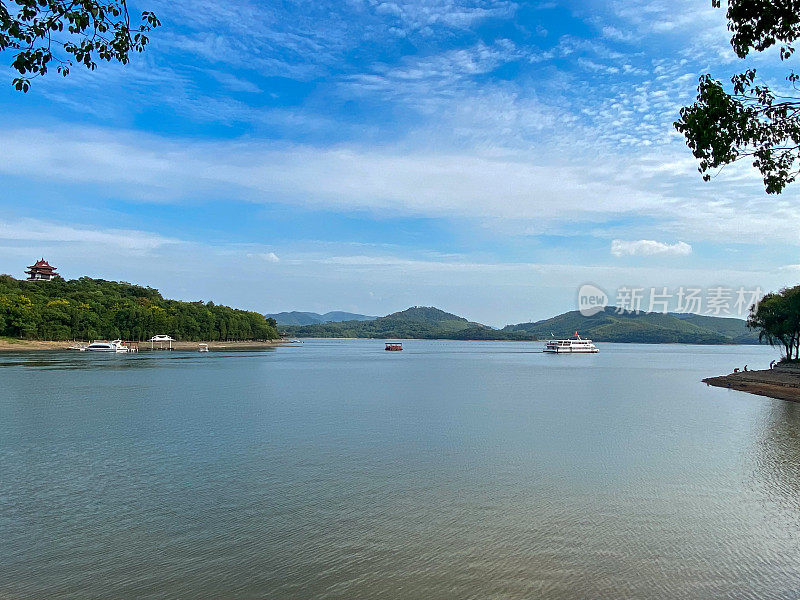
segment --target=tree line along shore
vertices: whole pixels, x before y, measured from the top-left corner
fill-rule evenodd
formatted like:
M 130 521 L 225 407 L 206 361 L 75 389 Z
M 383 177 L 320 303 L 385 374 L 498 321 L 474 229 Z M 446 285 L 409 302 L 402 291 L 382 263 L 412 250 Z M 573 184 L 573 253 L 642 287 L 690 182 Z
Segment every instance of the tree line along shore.
M 57 342 L 71 340 L 116 339 L 142 341 L 159 334 L 167 334 L 185 342 L 199 341 L 218 342 L 268 342 L 280 338 L 275 321 L 257 312 L 237 309 L 211 302 L 188 302 L 165 299 L 156 289 L 131 284 L 84 277 L 73 280 L 66 280 L 58 276 L 47 282 L 21 281 L 7 275 L 0 275 L 0 337 L 6 338 L 4 345 L 13 345 L 12 340 Z

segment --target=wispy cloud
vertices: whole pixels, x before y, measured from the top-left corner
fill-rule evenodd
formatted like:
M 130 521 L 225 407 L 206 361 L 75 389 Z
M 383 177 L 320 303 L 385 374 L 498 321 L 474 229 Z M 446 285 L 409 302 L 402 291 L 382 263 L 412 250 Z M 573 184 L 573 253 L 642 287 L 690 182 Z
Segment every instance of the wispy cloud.
M 247 256 L 249 258 L 258 259 L 266 262 L 273 263 L 278 263 L 280 260 L 278 256 L 273 252 L 261 252 L 259 253 L 248 253 Z
M 12 221 L 0 220 L 0 241 L 33 242 L 52 244 L 63 243 L 85 244 L 99 251 L 110 248 L 114 248 L 141 253 L 145 253 L 168 244 L 179 244 L 179 240 L 149 232 L 127 229 L 102 229 L 60 224 L 34 219 L 22 219 Z
M 692 246 L 682 241 L 671 244 L 652 240 L 643 240 L 627 241 L 616 239 L 611 242 L 611 254 L 617 257 L 628 256 L 656 256 L 660 255 L 681 256 L 686 256 L 692 253 Z
M 0 131 L 0 145 L 19 149 L 0 162 L 0 174 L 19 177 L 37 177 L 42 163 L 50 164 L 49 179 L 71 185 L 114 186 L 120 195 L 133 200 L 176 204 L 223 195 L 232 201 L 278 204 L 343 211 L 363 211 L 379 217 L 403 215 L 458 218 L 536 224 L 540 232 L 580 223 L 597 225 L 626 215 L 649 218 L 678 237 L 723 241 L 740 234 L 744 225 L 770 230 L 772 239 L 800 244 L 795 225 L 800 219 L 800 207 L 789 198 L 774 200 L 755 193 L 761 184 L 750 174 L 740 179 L 735 168 L 729 171 L 728 198 L 721 200 L 691 172 L 691 168 L 661 152 L 638 159 L 584 154 L 570 155 L 551 149 L 548 156 L 499 148 L 482 150 L 441 152 L 405 147 L 366 149 L 356 146 L 327 148 L 308 145 L 267 144 L 253 141 L 213 142 L 82 128 L 57 132 L 34 129 Z M 660 164 L 675 164 L 667 170 L 653 168 Z M 691 196 L 685 192 L 686 180 L 691 180 Z

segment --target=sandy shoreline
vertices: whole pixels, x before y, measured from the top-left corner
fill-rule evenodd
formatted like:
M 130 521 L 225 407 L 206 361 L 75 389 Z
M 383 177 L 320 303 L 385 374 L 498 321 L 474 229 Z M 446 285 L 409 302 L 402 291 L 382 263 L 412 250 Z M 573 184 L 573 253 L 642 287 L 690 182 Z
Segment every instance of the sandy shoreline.
M 779 366 L 771 370 L 742 371 L 722 376 L 706 378 L 701 380 L 709 385 L 736 390 L 777 399 L 800 402 L 800 369 Z
M 207 343 L 211 351 L 238 350 L 253 350 L 287 345 L 289 343 L 280 339 L 271 341 L 225 341 L 191 342 L 178 341 L 173 343 L 174 350 L 183 351 L 197 351 L 199 343 Z M 0 351 L 32 351 L 55 350 L 68 350 L 75 344 L 84 344 L 88 342 L 56 341 L 22 340 L 7 338 L 0 338 Z M 140 351 L 150 351 L 150 342 L 140 342 Z

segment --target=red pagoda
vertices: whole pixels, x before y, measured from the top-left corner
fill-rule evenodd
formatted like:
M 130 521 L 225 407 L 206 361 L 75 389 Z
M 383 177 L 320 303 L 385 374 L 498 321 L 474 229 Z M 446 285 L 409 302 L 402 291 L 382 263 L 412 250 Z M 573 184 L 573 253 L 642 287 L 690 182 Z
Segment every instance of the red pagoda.
M 28 270 L 24 272 L 30 276 L 26 279 L 29 281 L 50 281 L 56 274 L 55 272 L 57 268 L 52 266 L 42 257 L 40 260 L 36 261 L 34 265 L 28 267 Z

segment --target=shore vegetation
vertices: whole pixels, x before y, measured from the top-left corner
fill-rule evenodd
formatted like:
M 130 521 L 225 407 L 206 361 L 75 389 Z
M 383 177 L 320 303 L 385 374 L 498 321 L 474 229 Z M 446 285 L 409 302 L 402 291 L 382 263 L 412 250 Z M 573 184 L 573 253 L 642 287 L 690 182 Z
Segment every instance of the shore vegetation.
M 754 67 L 730 77 L 730 87 L 708 74 L 700 76 L 696 103 L 682 109 L 675 127 L 685 138 L 688 146 L 699 161 L 699 170 L 707 182 L 712 173 L 741 159 L 749 159 L 762 176 L 766 193 L 781 193 L 786 186 L 794 181 L 800 171 L 800 99 L 797 87 L 800 75 L 793 70 L 788 70 L 785 89 L 776 90 L 760 77 Z M 796 0 L 728 0 L 726 13 L 732 49 L 740 59 L 745 59 L 753 52 L 761 52 L 776 47 L 780 62 L 785 63 L 794 55 L 796 41 L 800 36 L 800 11 Z M 714 6 L 721 8 L 722 0 L 711 0 Z
M 155 289 L 131 284 L 84 277 L 70 281 L 59 277 L 47 282 L 20 281 L 8 275 L 0 275 L 0 336 L 31 340 L 111 339 L 146 340 L 157 334 L 168 334 L 177 339 L 191 341 L 276 340 L 279 336 L 275 321 L 255 312 L 236 309 L 211 302 L 186 302 L 166 299 Z
M 800 286 L 795 286 L 765 295 L 758 304 L 752 307 L 747 322 L 749 328 L 757 331 L 760 340 L 773 346 L 782 348 L 784 355 L 784 362 L 792 362 L 800 360 Z
M 131 18 L 127 0 L 0 0 L 0 52 L 5 51 L 12 56 L 11 67 L 16 73 L 12 83 L 16 90 L 27 92 L 34 78 L 43 76 L 52 69 L 64 76 L 68 75 L 73 64 L 77 63 L 91 71 L 96 70 L 98 61 L 128 63 L 132 53 L 143 52 L 149 41 L 147 33 L 160 25 L 159 19 L 151 11 L 144 11 L 138 24 Z

